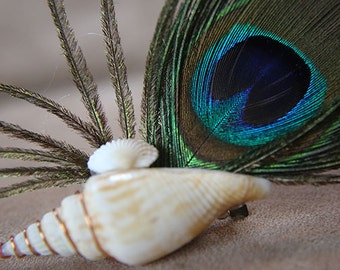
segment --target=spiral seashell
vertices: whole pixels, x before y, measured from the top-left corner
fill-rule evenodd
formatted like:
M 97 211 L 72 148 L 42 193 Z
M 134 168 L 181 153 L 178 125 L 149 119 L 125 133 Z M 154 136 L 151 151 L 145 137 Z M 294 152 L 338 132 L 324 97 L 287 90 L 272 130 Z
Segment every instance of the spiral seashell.
M 158 150 L 153 146 L 141 140 L 129 139 L 120 139 L 118 140 L 114 140 L 103 145 L 94 152 L 90 157 L 88 163 L 88 167 L 92 173 L 97 174 L 113 170 L 122 169 L 126 169 L 148 167 L 157 159 L 158 155 Z
M 158 259 L 174 251 L 187 243 L 207 228 L 220 214 L 233 207 L 249 201 L 265 197 L 269 190 L 269 182 L 263 179 L 249 176 L 218 171 L 198 169 L 161 168 L 148 168 L 113 171 L 91 177 L 85 185 L 83 193 L 72 195 L 63 200 L 60 207 L 44 215 L 42 219 L 31 225 L 1 246 L 0 251 L 0 257 L 34 255 L 48 255 L 57 254 L 64 256 L 79 254 L 90 260 L 95 260 L 109 257 L 130 265 L 145 264 Z

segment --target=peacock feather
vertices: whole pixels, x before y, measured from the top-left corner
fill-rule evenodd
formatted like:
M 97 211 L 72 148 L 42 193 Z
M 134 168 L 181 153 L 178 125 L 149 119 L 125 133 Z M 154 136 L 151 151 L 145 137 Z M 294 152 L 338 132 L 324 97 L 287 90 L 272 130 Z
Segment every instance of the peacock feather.
M 144 139 L 162 151 L 157 165 L 175 167 L 204 167 L 260 175 L 281 183 L 326 183 L 339 181 L 338 176 L 323 172 L 340 168 L 339 139 L 340 131 L 339 120 L 340 107 L 339 81 L 339 2 L 333 1 L 167 1 L 159 20 L 147 63 L 142 109 L 143 135 Z
M 167 0 L 161 13 L 147 59 L 142 104 L 141 135 L 143 139 L 159 149 L 160 157 L 154 166 L 169 167 L 203 167 L 264 176 L 278 183 L 322 184 L 327 183 L 339 183 L 340 154 L 339 139 L 340 132 L 339 57 L 339 2 L 334 0 L 318 1 L 273 1 L 241 0 L 237 1 Z M 113 136 L 106 119 L 96 85 L 67 18 L 63 1 L 47 0 L 69 68 L 88 114 L 89 120 L 82 119 L 62 105 L 35 92 L 16 86 L 0 83 L 0 92 L 31 103 L 57 116 L 95 148 L 112 140 Z M 30 131 L 12 123 L 0 121 L 0 132 L 9 136 L 26 140 L 34 143 L 44 149 L 30 149 L 0 146 L 0 158 L 39 161 L 42 166 L 7 168 L 0 169 L 0 177 L 31 176 L 30 180 L 0 188 L 0 198 L 31 190 L 86 181 L 90 174 L 86 166 L 88 154 L 67 143 L 48 136 Z M 127 83 L 127 74 L 115 16 L 113 0 L 101 0 L 101 18 L 108 66 L 119 112 L 119 122 L 124 138 L 135 138 L 135 121 L 132 95 Z

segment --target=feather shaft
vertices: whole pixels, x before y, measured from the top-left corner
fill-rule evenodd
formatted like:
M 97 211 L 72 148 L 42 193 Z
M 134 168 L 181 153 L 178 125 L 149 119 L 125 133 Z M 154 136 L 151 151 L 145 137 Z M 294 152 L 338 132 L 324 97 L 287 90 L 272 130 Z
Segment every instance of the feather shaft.
M 88 158 L 87 154 L 86 154 L 72 146 L 64 142 L 53 139 L 47 135 L 43 135 L 21 128 L 20 126 L 4 122 L 5 121 L 0 121 L 0 132 L 9 135 L 9 136 L 27 140 L 40 145 L 41 146 L 51 150 L 52 152 L 56 152 L 59 155 L 64 155 L 64 159 L 73 163 L 78 166 L 86 167 L 87 162 Z
M 11 185 L 6 187 L 0 188 L 0 199 L 20 194 L 24 192 L 32 191 L 36 190 L 49 188 L 54 187 L 61 187 L 73 184 L 79 183 L 83 183 L 86 179 L 81 177 L 75 178 L 77 179 L 72 178 L 72 179 L 68 178 L 66 179 L 62 176 L 53 176 L 45 175 L 47 176 L 40 177 L 36 179 L 14 184 Z
M 18 159 L 28 161 L 50 162 L 55 163 L 62 164 L 60 163 L 70 164 L 72 164 L 65 160 L 64 156 L 60 156 L 55 153 L 50 153 L 50 152 L 33 149 L 29 149 L 17 148 L 12 147 L 4 148 L 0 147 L 0 158 L 13 159 Z
M 30 91 L 26 89 L 10 85 L 0 84 L 0 92 L 6 93 L 16 98 L 22 99 L 46 110 L 58 117 L 62 120 L 70 127 L 79 132 L 79 134 L 89 142 L 92 146 L 96 147 L 101 144 L 102 140 L 98 135 L 96 131 L 96 127 L 89 123 L 83 121 L 77 116 L 64 107 L 57 103 L 36 93 Z
M 105 38 L 107 63 L 112 84 L 115 90 L 116 100 L 119 111 L 119 122 L 125 138 L 133 138 L 135 135 L 135 118 L 132 98 L 132 94 L 129 88 L 127 80 L 127 69 L 124 60 L 123 52 L 118 31 L 115 15 L 114 6 L 113 2 L 109 0 L 101 0 L 102 19 L 101 17 L 102 24 L 102 28 Z
M 142 137 L 148 142 L 156 143 L 160 127 L 159 123 L 160 123 L 159 115 L 156 113 L 159 109 L 161 96 L 163 94 L 159 87 L 162 73 L 162 66 L 164 65 L 166 53 L 169 49 L 169 45 L 164 41 L 171 37 L 171 32 L 173 19 L 176 13 L 176 9 L 178 0 L 168 0 L 162 10 L 157 24 L 155 33 L 148 53 L 145 73 L 144 86 L 141 109 L 142 113 L 142 117 L 141 120 L 143 128 L 142 133 Z
M 74 33 L 68 22 L 68 21 L 64 7 L 63 1 L 59 1 L 49 0 L 48 3 L 56 26 L 58 31 L 58 34 L 64 54 L 66 58 L 74 79 L 74 82 L 82 96 L 82 100 L 89 114 L 90 118 L 95 125 L 97 129 L 98 134 L 101 138 L 101 144 L 104 144 L 108 141 L 112 140 L 112 136 L 108 126 L 107 121 L 102 108 L 97 90 L 97 86 L 94 81 L 93 77 L 88 68 L 83 54 L 81 49 L 77 43 Z
M 289 179 L 287 178 L 281 178 L 274 175 L 271 177 L 270 181 L 273 183 L 283 185 L 303 185 L 307 183 L 309 184 L 316 185 L 336 184 L 340 184 L 340 176 L 338 175 L 325 174 L 313 175 L 308 175 L 307 177 L 303 175 L 297 175 L 289 174 Z
M 76 167 L 64 167 L 66 166 L 60 167 L 62 166 L 52 167 L 43 166 L 41 167 L 22 167 L 8 168 L 4 168 L 0 169 L 0 177 L 5 177 L 3 178 L 10 177 L 35 176 L 50 175 L 52 175 L 52 174 L 68 176 L 72 175 L 81 175 L 84 170 Z

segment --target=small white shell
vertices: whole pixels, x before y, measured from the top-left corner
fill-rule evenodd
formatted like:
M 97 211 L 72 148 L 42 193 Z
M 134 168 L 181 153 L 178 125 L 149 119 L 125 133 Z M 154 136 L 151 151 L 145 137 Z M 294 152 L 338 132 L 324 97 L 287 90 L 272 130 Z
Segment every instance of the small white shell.
M 69 196 L 62 201 L 61 207 L 44 215 L 40 223 L 33 224 L 6 243 L 0 249 L 0 257 L 38 254 L 45 255 L 56 253 L 66 257 L 77 253 L 91 260 L 107 257 L 112 257 L 124 263 L 131 265 L 145 264 L 162 257 L 174 251 L 190 241 L 209 226 L 220 214 L 233 207 L 251 200 L 263 198 L 269 192 L 269 181 L 260 178 L 218 171 L 195 169 L 157 168 L 150 169 L 135 169 L 120 171 L 115 171 L 91 177 L 85 185 L 83 194 Z
M 121 139 L 106 143 L 99 148 L 91 155 L 87 165 L 91 172 L 98 174 L 113 170 L 124 169 L 137 168 L 148 167 L 157 159 L 158 155 L 158 151 L 156 148 L 141 140 L 129 139 Z

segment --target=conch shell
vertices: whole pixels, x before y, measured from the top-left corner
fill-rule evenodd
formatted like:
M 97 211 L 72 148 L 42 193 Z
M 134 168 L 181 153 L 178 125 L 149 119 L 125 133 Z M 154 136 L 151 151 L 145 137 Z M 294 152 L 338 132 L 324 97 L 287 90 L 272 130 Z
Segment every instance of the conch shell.
M 41 255 L 58 254 L 62 256 L 70 256 L 77 253 L 90 260 L 95 260 L 103 258 L 112 258 L 129 265 L 136 265 L 149 263 L 166 255 L 186 244 L 203 231 L 217 218 L 228 209 L 246 202 L 265 197 L 269 190 L 269 181 L 259 178 L 220 171 L 197 169 L 165 168 L 144 168 L 112 171 L 90 177 L 84 187 L 84 192 L 66 197 L 61 203 L 60 207 L 44 215 L 42 219 L 31 225 L 1 246 L 0 251 L 0 257 L 5 258 L 10 256 Z

